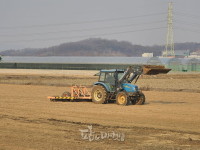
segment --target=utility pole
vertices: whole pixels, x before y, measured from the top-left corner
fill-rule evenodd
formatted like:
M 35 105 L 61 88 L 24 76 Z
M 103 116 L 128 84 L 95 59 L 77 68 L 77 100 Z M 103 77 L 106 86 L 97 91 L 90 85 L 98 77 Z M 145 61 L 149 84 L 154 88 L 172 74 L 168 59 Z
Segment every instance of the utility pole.
M 174 43 L 173 30 L 173 5 L 172 7 L 173 3 L 171 2 L 169 2 L 168 7 L 168 21 L 167 26 L 168 24 L 167 35 L 166 40 L 165 51 L 163 53 L 163 57 L 175 57 L 174 47 Z

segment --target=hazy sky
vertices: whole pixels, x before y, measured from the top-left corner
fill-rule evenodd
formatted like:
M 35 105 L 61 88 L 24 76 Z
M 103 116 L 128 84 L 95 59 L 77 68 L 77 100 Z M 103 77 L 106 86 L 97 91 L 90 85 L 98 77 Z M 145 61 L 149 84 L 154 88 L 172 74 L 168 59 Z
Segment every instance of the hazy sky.
M 165 44 L 167 28 L 167 14 L 168 0 L 0 0 L 0 51 L 8 49 L 35 48 L 40 48 L 52 46 L 67 42 L 72 42 L 90 38 L 98 38 L 115 39 L 121 41 L 128 41 L 134 44 L 151 45 L 158 45 Z M 174 9 L 174 42 L 200 42 L 200 0 L 172 0 Z

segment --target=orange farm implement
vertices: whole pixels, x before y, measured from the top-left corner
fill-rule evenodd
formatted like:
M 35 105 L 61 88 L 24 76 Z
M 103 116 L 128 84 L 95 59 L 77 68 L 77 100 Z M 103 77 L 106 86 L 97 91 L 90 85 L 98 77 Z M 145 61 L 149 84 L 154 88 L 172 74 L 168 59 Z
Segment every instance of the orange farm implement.
M 71 86 L 70 88 L 70 92 L 65 92 L 61 95 L 63 96 L 56 96 L 48 97 L 48 99 L 50 99 L 52 101 L 65 100 L 72 101 L 78 99 L 76 100 L 85 99 L 91 99 L 91 92 L 89 92 L 88 88 L 85 86 L 80 86 L 74 85 L 76 86 Z

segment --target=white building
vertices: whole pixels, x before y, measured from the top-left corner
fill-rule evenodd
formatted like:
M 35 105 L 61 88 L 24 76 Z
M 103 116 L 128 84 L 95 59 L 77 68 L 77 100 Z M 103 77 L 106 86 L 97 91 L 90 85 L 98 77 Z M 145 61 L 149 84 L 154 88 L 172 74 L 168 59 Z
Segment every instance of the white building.
M 198 52 L 194 52 L 190 53 L 191 54 L 187 57 L 192 58 L 200 58 L 200 53 Z
M 143 52 L 142 57 L 153 57 L 153 53 L 144 53 Z

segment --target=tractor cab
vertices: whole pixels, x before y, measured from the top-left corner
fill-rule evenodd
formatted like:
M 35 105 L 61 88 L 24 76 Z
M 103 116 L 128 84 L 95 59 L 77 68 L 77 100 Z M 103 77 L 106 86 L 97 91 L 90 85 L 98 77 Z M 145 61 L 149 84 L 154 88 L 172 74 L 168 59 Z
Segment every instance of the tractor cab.
M 123 76 L 124 72 L 124 70 L 118 69 L 113 69 L 111 70 L 101 70 L 98 75 L 99 75 L 99 79 L 97 83 L 95 84 L 101 84 L 110 92 L 114 92 L 116 89 L 118 82 L 119 79 Z

